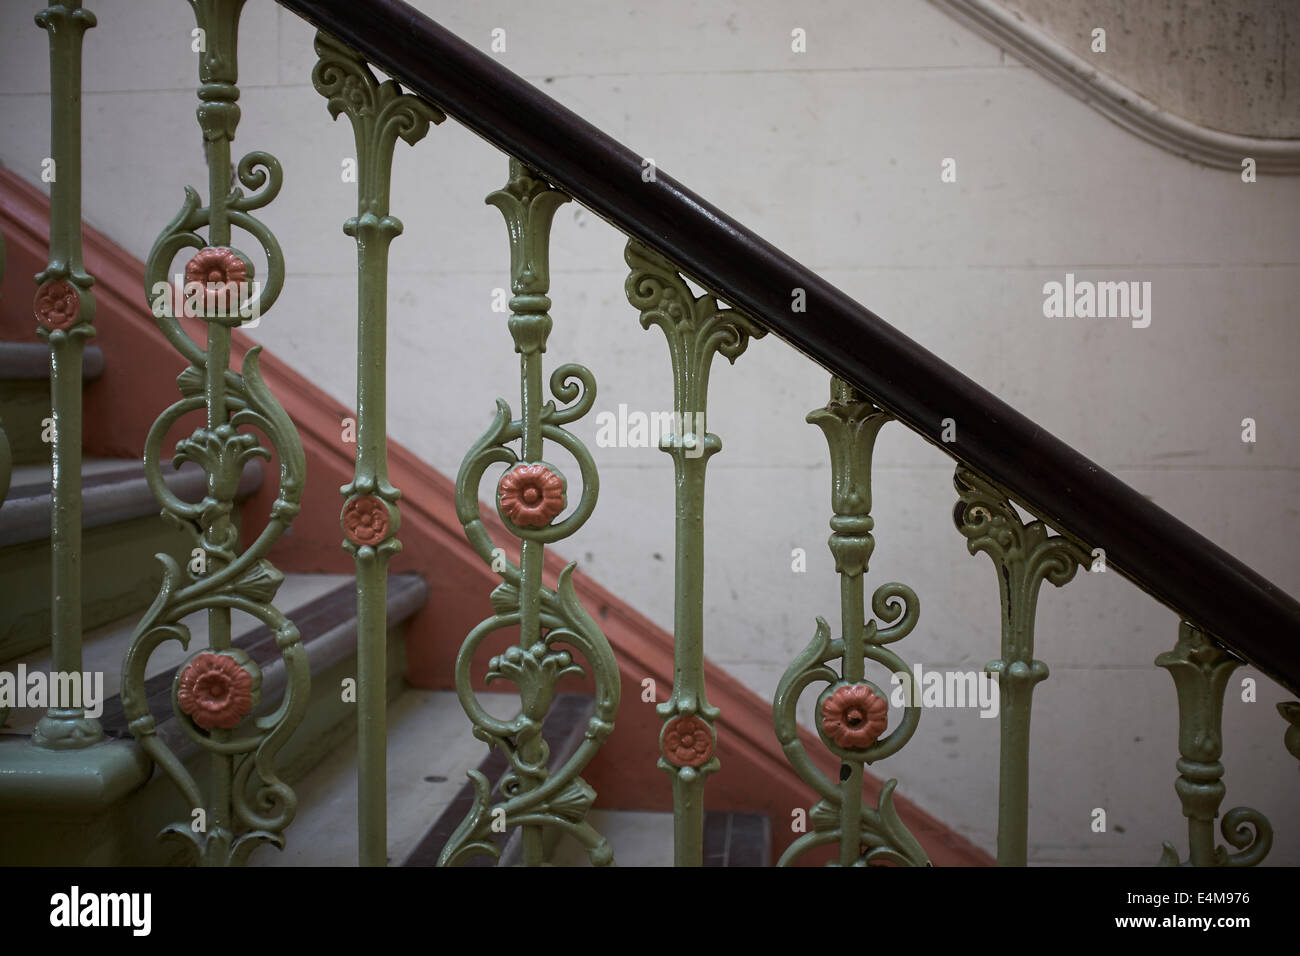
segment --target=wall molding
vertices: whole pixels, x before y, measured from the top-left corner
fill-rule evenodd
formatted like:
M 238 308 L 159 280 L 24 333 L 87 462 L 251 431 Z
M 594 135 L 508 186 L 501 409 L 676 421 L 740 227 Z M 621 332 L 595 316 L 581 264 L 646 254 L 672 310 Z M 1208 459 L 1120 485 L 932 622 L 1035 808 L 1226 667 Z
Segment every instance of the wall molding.
M 1252 138 L 1209 128 L 1171 113 L 1097 68 L 1016 12 L 1006 8 L 999 0 L 930 0 L 942 11 L 1009 53 L 1136 136 L 1192 162 L 1240 172 L 1243 157 L 1254 158 L 1258 174 L 1300 175 L 1300 139 Z

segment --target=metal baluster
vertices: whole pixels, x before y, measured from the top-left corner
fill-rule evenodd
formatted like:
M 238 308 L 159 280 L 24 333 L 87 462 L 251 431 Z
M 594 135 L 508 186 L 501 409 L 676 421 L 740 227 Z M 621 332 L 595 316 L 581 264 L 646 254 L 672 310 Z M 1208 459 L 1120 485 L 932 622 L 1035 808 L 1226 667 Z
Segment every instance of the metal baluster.
M 71 3 L 54 3 L 36 15 L 36 23 L 49 33 L 51 80 L 51 158 L 54 162 L 51 190 L 49 260 L 47 268 L 36 276 L 38 286 L 34 306 L 38 334 L 49 343 L 51 364 L 51 403 L 53 423 L 51 544 L 52 560 L 52 670 L 70 675 L 82 672 L 81 556 L 82 360 L 85 342 L 94 335 L 95 298 L 82 261 L 81 186 L 81 63 L 84 32 L 97 24 L 94 14 Z M 77 749 L 103 740 L 101 725 L 71 701 L 55 701 L 33 730 L 33 744 L 50 749 Z
M 357 575 L 358 627 L 358 798 L 360 864 L 366 867 L 386 864 L 386 713 L 387 565 L 392 555 L 400 551 L 398 491 L 389 481 L 387 469 L 386 386 L 387 268 L 389 243 L 403 231 L 401 222 L 389 214 L 391 164 L 398 136 L 412 146 L 425 136 L 431 123 L 441 123 L 446 116 L 417 97 L 404 94 L 393 79 L 379 84 L 361 57 L 320 32 L 314 44 L 319 58 L 312 75 L 314 88 L 326 97 L 332 117 L 345 113 L 353 126 L 357 152 L 358 212 L 344 224 L 344 232 L 356 240 L 358 263 L 357 435 L 354 479 L 341 489 L 345 502 L 340 518 L 346 538 L 342 546 L 354 556 Z
M 504 579 L 491 594 L 495 614 L 470 631 L 456 659 L 456 690 L 477 737 L 502 750 L 511 764 L 499 787 L 504 800 L 493 807 L 488 780 L 476 770 L 468 772 L 476 792 L 472 808 L 442 850 L 438 865 L 458 865 L 474 854 L 501 855 L 490 834 L 522 826 L 522 863 L 530 867 L 544 863 L 543 829 L 556 828 L 580 841 L 596 866 L 614 862 L 610 844 L 584 819 L 596 793 L 579 775 L 612 730 L 621 688 L 617 663 L 605 636 L 577 599 L 571 580 L 576 562 L 562 570 L 555 591 L 543 586 L 544 546 L 570 536 L 588 520 L 596 504 L 599 481 L 590 451 L 563 426 L 584 417 L 594 404 L 596 384 L 590 371 L 578 364 L 560 365 L 548 379 L 554 400 L 543 402 L 541 358 L 551 329 L 548 242 L 554 212 L 568 197 L 513 158 L 507 185 L 486 197 L 506 218 L 511 251 L 512 311 L 508 324 L 521 367 L 521 415 L 515 420 L 505 399 L 498 399 L 495 420 L 463 460 L 456 486 L 457 514 L 475 551 Z M 586 661 L 595 685 L 595 711 L 582 742 L 562 767 L 549 771 L 542 727 L 560 678 L 584 673 L 571 652 L 555 645 L 574 647 Z M 522 711 L 511 721 L 496 719 L 483 709 L 472 688 L 471 667 L 476 649 L 497 630 L 519 627 L 520 643 L 488 661 L 487 680 L 503 678 L 518 686 Z M 482 522 L 477 492 L 486 469 L 497 462 L 508 465 L 497 486 L 496 508 L 508 531 L 523 542 L 518 566 L 495 545 Z M 559 517 L 569 506 L 567 480 L 558 468 L 543 459 L 544 441 L 556 442 L 578 462 L 583 492 L 566 517 Z
M 1232 672 L 1244 662 L 1213 642 L 1208 634 L 1183 620 L 1174 650 L 1160 654 L 1154 662 L 1169 671 L 1176 685 L 1179 716 L 1179 778 L 1174 785 L 1188 821 L 1189 857 L 1186 866 L 1254 866 L 1263 860 L 1272 846 L 1272 829 L 1268 820 L 1254 808 L 1238 807 L 1224 814 L 1221 827 L 1223 837 L 1239 852 L 1231 853 L 1215 843 L 1214 822 L 1227 788 L 1222 782 L 1222 718 L 1225 689 Z M 1160 860 L 1161 865 L 1178 866 L 1180 857 L 1172 844 L 1165 842 Z
M 714 354 L 721 354 L 733 363 L 746 349 L 750 339 L 762 337 L 766 332 L 740 311 L 720 307 L 713 295 L 694 297 L 674 265 L 634 240 L 628 242 L 624 258 L 632 270 L 624 286 L 629 303 L 639 310 L 642 328 L 659 325 L 667 340 L 673 372 L 674 434 L 661 437 L 660 448 L 673 458 L 676 490 L 674 654 L 674 681 L 670 699 L 656 708 L 663 720 L 658 766 L 672 776 L 674 805 L 674 861 L 676 866 L 701 866 L 703 856 L 704 784 L 707 776 L 719 769 L 714 723 L 720 712 L 708 703 L 704 674 L 704 488 L 707 460 L 721 449 L 721 439 L 706 430 L 706 411 L 709 374 Z
M 958 466 L 954 481 L 960 498 L 953 515 L 957 528 L 967 539 L 969 553 L 986 552 L 997 568 L 1001 605 L 1001 658 L 988 664 L 985 671 L 999 678 L 1000 708 L 1000 737 L 998 845 L 997 859 L 1000 866 L 1024 866 L 1027 861 L 1029 781 L 1029 738 L 1033 687 L 1049 676 L 1047 664 L 1034 658 L 1034 627 L 1039 590 L 1044 579 L 1060 588 L 1074 577 L 1079 565 L 1086 565 L 1090 556 L 1078 544 L 1061 536 L 1052 536 L 1043 521 L 1023 523 L 1005 492 L 964 466 Z
M 303 717 L 308 703 L 310 670 L 298 630 L 272 603 L 284 576 L 264 558 L 299 510 L 306 461 L 295 428 L 259 376 L 259 348 L 249 349 L 239 374 L 230 369 L 231 328 L 272 308 L 284 281 L 284 262 L 274 234 L 250 213 L 274 200 L 282 184 L 280 162 L 265 152 L 246 153 L 233 172 L 249 194 L 231 183 L 231 144 L 238 121 L 237 33 L 244 0 L 190 0 L 207 49 L 199 57 L 198 119 L 207 151 L 210 203 L 204 207 L 196 190 L 188 186 L 181 210 L 155 241 L 146 263 L 146 294 L 161 332 L 191 364 L 177 379 L 183 398 L 164 411 L 147 435 L 144 458 L 147 479 L 165 514 L 198 531 L 203 561 L 183 568 L 164 555 L 162 590 L 134 633 L 124 661 L 122 695 L 125 715 L 139 743 L 180 788 L 193 813 L 162 833 L 181 840 L 191 860 L 204 865 L 241 865 L 261 841 L 283 847 L 283 831 L 296 813 L 296 795 L 276 774 L 275 757 Z M 201 610 L 207 613 L 209 649 L 192 652 L 178 669 L 172 706 L 182 731 L 210 756 L 209 796 L 157 733 L 144 688 L 148 658 L 164 640 L 177 640 L 188 649 L 191 635 L 182 619 Z M 266 526 L 251 546 L 241 552 L 233 502 L 243 468 L 251 458 L 272 456 L 248 427 L 265 433 L 280 463 L 278 494 Z M 255 721 L 248 719 L 260 702 L 262 671 L 243 650 L 231 646 L 230 614 L 234 609 L 256 617 L 275 635 L 285 668 L 285 692 L 279 707 Z M 207 495 L 198 504 L 181 501 L 163 484 L 161 448 L 171 426 L 200 408 L 206 411 L 206 423 L 176 445 L 172 463 L 197 462 L 207 474 Z M 269 275 L 259 284 L 249 258 L 230 244 L 232 227 L 253 235 L 267 257 Z M 183 292 L 168 285 L 168 268 L 182 249 L 197 249 L 185 268 Z M 206 348 L 199 346 L 180 323 L 179 313 L 202 318 L 207 327 Z M 207 240 L 195 231 L 207 227 Z
M 789 846 L 777 865 L 789 865 L 811 847 L 837 842 L 839 866 L 863 866 L 886 861 L 902 865 L 929 866 L 928 856 L 897 815 L 892 800 L 898 780 L 889 780 L 882 788 L 878 809 L 862 806 L 864 765 L 897 753 L 912 736 L 920 720 L 920 699 L 914 676 L 903 659 L 885 646 L 909 635 L 919 619 L 919 602 L 913 590 L 899 583 L 885 583 L 872 594 L 872 610 L 887 626 L 879 629 L 876 620 L 866 620 L 864 580 L 874 545 L 871 511 L 871 468 L 874 443 L 881 426 L 893 419 L 840 379 L 832 377 L 830 402 L 806 416 L 808 422 L 821 427 L 830 448 L 832 483 L 832 534 L 828 542 L 841 578 L 842 639 L 832 641 L 826 620 L 818 616 L 815 637 L 782 676 L 773 702 L 776 735 L 796 772 L 822 797 L 810 814 L 813 829 Z M 813 764 L 799 737 L 797 706 L 806 687 L 819 680 L 828 684 L 816 701 L 816 727 L 824 745 L 841 760 L 839 780 L 832 782 Z M 904 681 L 906 707 L 898 726 L 886 736 L 890 695 L 866 677 L 865 661 L 880 663 Z M 841 674 L 827 665 L 841 659 Z

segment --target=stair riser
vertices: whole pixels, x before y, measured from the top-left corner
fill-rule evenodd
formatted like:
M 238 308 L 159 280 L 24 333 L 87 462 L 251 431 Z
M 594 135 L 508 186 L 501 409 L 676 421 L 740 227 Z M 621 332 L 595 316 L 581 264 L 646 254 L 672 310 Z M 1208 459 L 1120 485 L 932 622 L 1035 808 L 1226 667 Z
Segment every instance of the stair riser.
M 147 608 L 157 595 L 162 579 L 162 566 L 153 556 L 165 552 L 183 566 L 189 561 L 194 542 L 194 533 L 151 517 L 83 530 L 82 627 L 85 632 Z M 4 599 L 0 608 L 0 662 L 23 655 L 49 644 L 52 560 L 49 539 L 10 546 L 0 551 L 0 580 L 4 581 Z
M 0 419 L 10 444 L 14 465 L 37 464 L 51 461 L 51 445 L 42 440 L 43 421 L 51 416 L 50 388 L 48 380 L 30 381 L 0 381 Z

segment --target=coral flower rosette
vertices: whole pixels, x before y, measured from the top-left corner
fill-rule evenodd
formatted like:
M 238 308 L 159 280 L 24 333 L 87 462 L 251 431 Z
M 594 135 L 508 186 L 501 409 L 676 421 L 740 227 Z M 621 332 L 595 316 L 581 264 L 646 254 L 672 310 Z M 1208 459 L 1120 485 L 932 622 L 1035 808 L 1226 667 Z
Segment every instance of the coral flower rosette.
M 187 291 L 191 284 L 197 284 L 204 289 L 203 310 L 201 315 L 193 313 L 192 304 L 187 301 L 186 313 L 191 317 L 241 319 L 238 311 L 242 304 L 239 299 L 239 293 L 249 274 L 247 263 L 229 248 L 209 247 L 200 250 L 188 262 L 185 269 L 185 279 Z M 233 309 L 235 313 L 232 317 L 227 313 Z
M 868 686 L 860 684 L 840 687 L 824 700 L 821 710 L 822 729 L 826 736 L 839 746 L 848 749 L 861 749 L 871 746 L 885 730 L 888 722 L 888 702 L 877 694 Z
M 382 500 L 372 494 L 351 499 L 346 503 L 342 517 L 342 522 L 345 533 L 352 543 L 359 546 L 373 546 L 382 541 L 389 533 L 390 519 L 388 508 Z
M 208 731 L 214 728 L 233 729 L 251 711 L 253 704 L 253 675 L 234 658 L 226 654 L 205 652 L 196 656 L 182 672 L 177 693 L 178 707 L 200 727 Z
M 545 527 L 564 509 L 566 501 L 564 480 L 544 464 L 523 464 L 509 471 L 502 477 L 498 490 L 500 509 L 504 516 L 519 527 Z
M 663 751 L 667 759 L 675 765 L 685 767 L 699 767 L 709 760 L 713 753 L 714 747 L 712 730 L 706 722 L 694 715 L 678 717 L 668 723 L 663 732 Z
M 43 285 L 38 289 L 34 303 L 35 316 L 40 324 L 53 331 L 65 330 L 75 323 L 80 311 L 80 299 L 76 289 L 69 281 L 57 279 Z

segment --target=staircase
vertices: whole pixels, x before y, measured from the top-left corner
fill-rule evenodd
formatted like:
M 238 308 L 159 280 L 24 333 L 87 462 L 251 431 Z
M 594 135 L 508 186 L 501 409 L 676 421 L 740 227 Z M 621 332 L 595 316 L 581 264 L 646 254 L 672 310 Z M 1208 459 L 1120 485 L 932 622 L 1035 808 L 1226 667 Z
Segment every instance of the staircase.
M 196 23 L 214 47 L 197 61 L 208 188 L 190 187 L 143 263 L 81 222 L 81 35 L 95 27 L 93 16 L 73 5 L 53 2 L 37 22 L 50 32 L 53 152 L 59 158 L 49 202 L 19 175 L 0 176 L 0 231 L 6 232 L 4 299 L 0 300 L 0 419 L 11 464 L 0 461 L 0 674 L 83 673 L 102 680 L 102 700 L 10 708 L 0 726 L 0 865 L 983 865 L 996 861 L 906 798 L 907 783 L 872 773 L 930 727 L 907 640 L 920 619 L 918 594 L 905 584 L 866 582 L 875 547 L 871 463 L 878 432 L 892 422 L 953 460 L 953 522 L 970 553 L 994 565 L 1001 622 L 988 667 L 999 702 L 997 864 L 1020 867 L 1032 861 L 1029 729 L 1036 685 L 1049 675 L 1034 649 L 1039 590 L 1110 570 L 1179 615 L 1178 631 L 1150 651 L 1174 679 L 1179 782 L 1167 796 L 1187 820 L 1187 850 L 1165 842 L 1161 863 L 1248 867 L 1266 860 L 1275 823 L 1248 806 L 1221 814 L 1224 694 L 1239 667 L 1249 664 L 1287 694 L 1300 692 L 1300 603 L 796 262 L 538 90 L 399 0 L 280 0 L 317 27 L 312 85 L 355 142 L 355 212 L 342 229 L 356 243 L 357 408 L 343 407 L 240 330 L 281 299 L 286 255 L 264 221 L 286 173 L 270 153 L 231 151 L 240 108 L 236 66 L 242 0 L 195 0 Z M 761 338 L 779 336 L 820 367 L 830 398 L 806 422 L 822 431 L 830 454 L 830 551 L 840 600 L 838 626 L 819 616 L 811 642 L 776 666 L 780 681 L 769 702 L 706 659 L 705 464 L 722 448 L 705 415 L 715 358 L 745 359 Z M 518 394 L 499 400 L 453 480 L 390 439 L 389 245 L 401 232 L 391 175 L 396 150 L 415 147 L 451 118 L 503 152 L 505 183 L 486 197 L 507 222 L 508 265 L 499 271 Z M 600 481 L 593 453 L 574 425 L 595 409 L 596 376 L 551 335 L 550 233 L 558 209 L 575 199 L 626 234 L 624 293 L 642 328 L 664 336 L 673 410 L 657 440 L 673 469 L 673 633 L 661 630 L 560 557 L 596 510 Z M 1272 748 L 1300 758 L 1300 704 L 1283 700 Z M 279 302 L 284 322 L 311 322 L 301 307 Z
M 356 860 L 356 753 L 355 696 L 357 625 L 355 576 L 338 574 L 289 574 L 277 596 L 303 636 L 314 690 L 306 719 L 280 757 L 281 778 L 301 787 L 295 831 L 302 836 L 284 853 L 262 850 L 249 859 L 250 865 L 341 866 Z M 67 806 L 56 801 L 67 781 L 54 782 L 46 753 L 32 753 L 30 738 L 43 711 L 29 707 L 10 710 L 0 728 L 0 848 L 0 865 L 165 865 L 183 862 L 182 851 L 154 837 L 185 810 L 177 792 L 143 760 L 130 759 L 131 773 L 112 789 L 82 790 Z M 83 668 L 103 676 L 99 721 L 107 740 L 133 750 L 122 701 L 120 666 L 140 617 L 157 594 L 162 575 L 154 555 L 166 554 L 182 565 L 193 559 L 194 531 L 160 516 L 139 461 L 95 458 L 83 462 Z M 398 574 L 387 584 L 389 773 L 389 864 L 430 867 L 473 798 L 465 773 L 476 768 L 496 787 L 506 766 L 499 754 L 480 759 L 482 743 L 459 732 L 462 713 L 454 692 L 419 690 L 405 684 L 405 622 L 429 600 L 427 585 L 415 574 Z M 40 436 L 50 417 L 48 351 L 44 344 L 0 341 L 0 418 L 11 444 L 14 466 L 0 521 L 0 568 L 7 591 L 0 633 L 0 669 L 16 675 L 53 672 L 50 645 L 50 443 Z M 172 709 L 172 687 L 188 651 L 173 641 L 151 655 L 145 683 L 159 736 L 200 776 L 203 753 L 186 735 Z M 766 866 L 770 853 L 765 816 L 719 812 L 710 814 L 706 830 L 710 865 Z M 671 865 L 671 814 L 611 812 L 603 822 L 611 837 L 632 837 L 632 865 Z M 233 632 L 231 645 L 244 651 L 262 668 L 262 699 L 271 702 L 283 691 L 285 679 L 271 633 L 247 617 Z M 555 763 L 572 756 L 592 709 L 589 695 L 564 694 L 546 731 Z M 183 500 L 201 500 L 206 484 L 203 469 L 190 461 L 166 472 L 168 488 Z M 244 465 L 235 501 L 246 503 L 262 485 L 262 468 L 256 461 Z M 83 378 L 91 387 L 104 368 L 103 352 L 93 347 L 84 355 Z M 556 839 L 549 849 L 555 864 L 581 865 L 573 847 Z M 196 646 L 208 640 L 202 614 L 188 623 Z M 489 693 L 484 699 L 493 710 L 508 713 L 510 695 Z M 500 843 L 506 863 L 519 858 L 518 838 Z M 83 775 L 91 768 L 70 765 L 67 773 Z M 253 716 L 271 711 L 264 702 Z
M 252 865 L 341 866 L 356 860 L 356 755 L 354 707 L 344 699 L 344 681 L 355 681 L 357 634 L 355 577 L 335 574 L 290 574 L 277 595 L 303 634 L 314 690 L 308 717 L 280 758 L 283 780 L 302 785 L 295 829 L 303 838 L 282 854 L 264 850 L 249 859 Z M 109 741 L 131 741 L 120 694 L 120 666 L 138 619 L 157 593 L 162 571 L 142 576 L 161 552 L 184 564 L 190 560 L 194 535 L 160 517 L 138 461 L 91 458 L 82 469 L 84 529 L 83 544 L 84 669 L 104 674 L 101 725 Z M 463 715 L 454 693 L 413 689 L 404 684 L 404 624 L 429 598 L 421 578 L 405 573 L 387 582 L 388 660 L 390 864 L 430 866 L 473 797 L 465 773 L 476 768 L 497 785 L 506 763 L 498 756 L 480 760 L 481 743 L 458 732 Z M 79 807 L 85 815 L 56 814 L 60 836 L 51 847 L 49 768 L 30 752 L 30 736 L 42 711 L 25 707 L 11 712 L 0 730 L 2 865 L 163 865 L 184 860 L 178 850 L 153 838 L 184 810 L 174 790 L 140 763 L 135 787 L 109 803 Z M 0 522 L 0 559 L 6 590 L 0 670 L 28 674 L 53 670 L 48 640 L 50 597 L 50 470 L 48 442 L 40 442 L 41 421 L 48 418 L 48 351 L 43 345 L 0 341 L 0 417 L 12 442 L 15 466 Z M 708 819 L 709 865 L 765 865 L 769 855 L 766 817 L 716 812 Z M 185 736 L 172 710 L 172 687 L 187 650 L 172 642 L 150 657 L 146 685 L 160 734 L 188 766 L 198 767 L 203 753 Z M 664 866 L 663 823 L 671 835 L 671 814 L 614 814 L 606 822 L 611 835 L 641 834 L 628 862 Z M 265 628 L 247 620 L 231 641 L 263 668 L 262 698 L 275 700 L 285 683 L 272 638 Z M 555 760 L 571 756 L 591 711 L 590 696 L 569 693 L 557 706 L 547 730 Z M 170 473 L 168 487 L 183 500 L 198 500 L 205 487 L 203 471 L 191 462 Z M 237 502 L 246 501 L 262 483 L 261 467 L 250 462 L 240 481 Z M 91 383 L 104 368 L 100 349 L 87 351 L 84 376 Z M 201 646 L 206 640 L 203 617 L 195 615 L 191 638 Z M 569 844 L 559 844 L 554 861 L 577 865 Z M 509 710 L 510 696 L 496 693 L 485 698 L 501 713 Z M 506 862 L 519 854 L 501 840 Z

